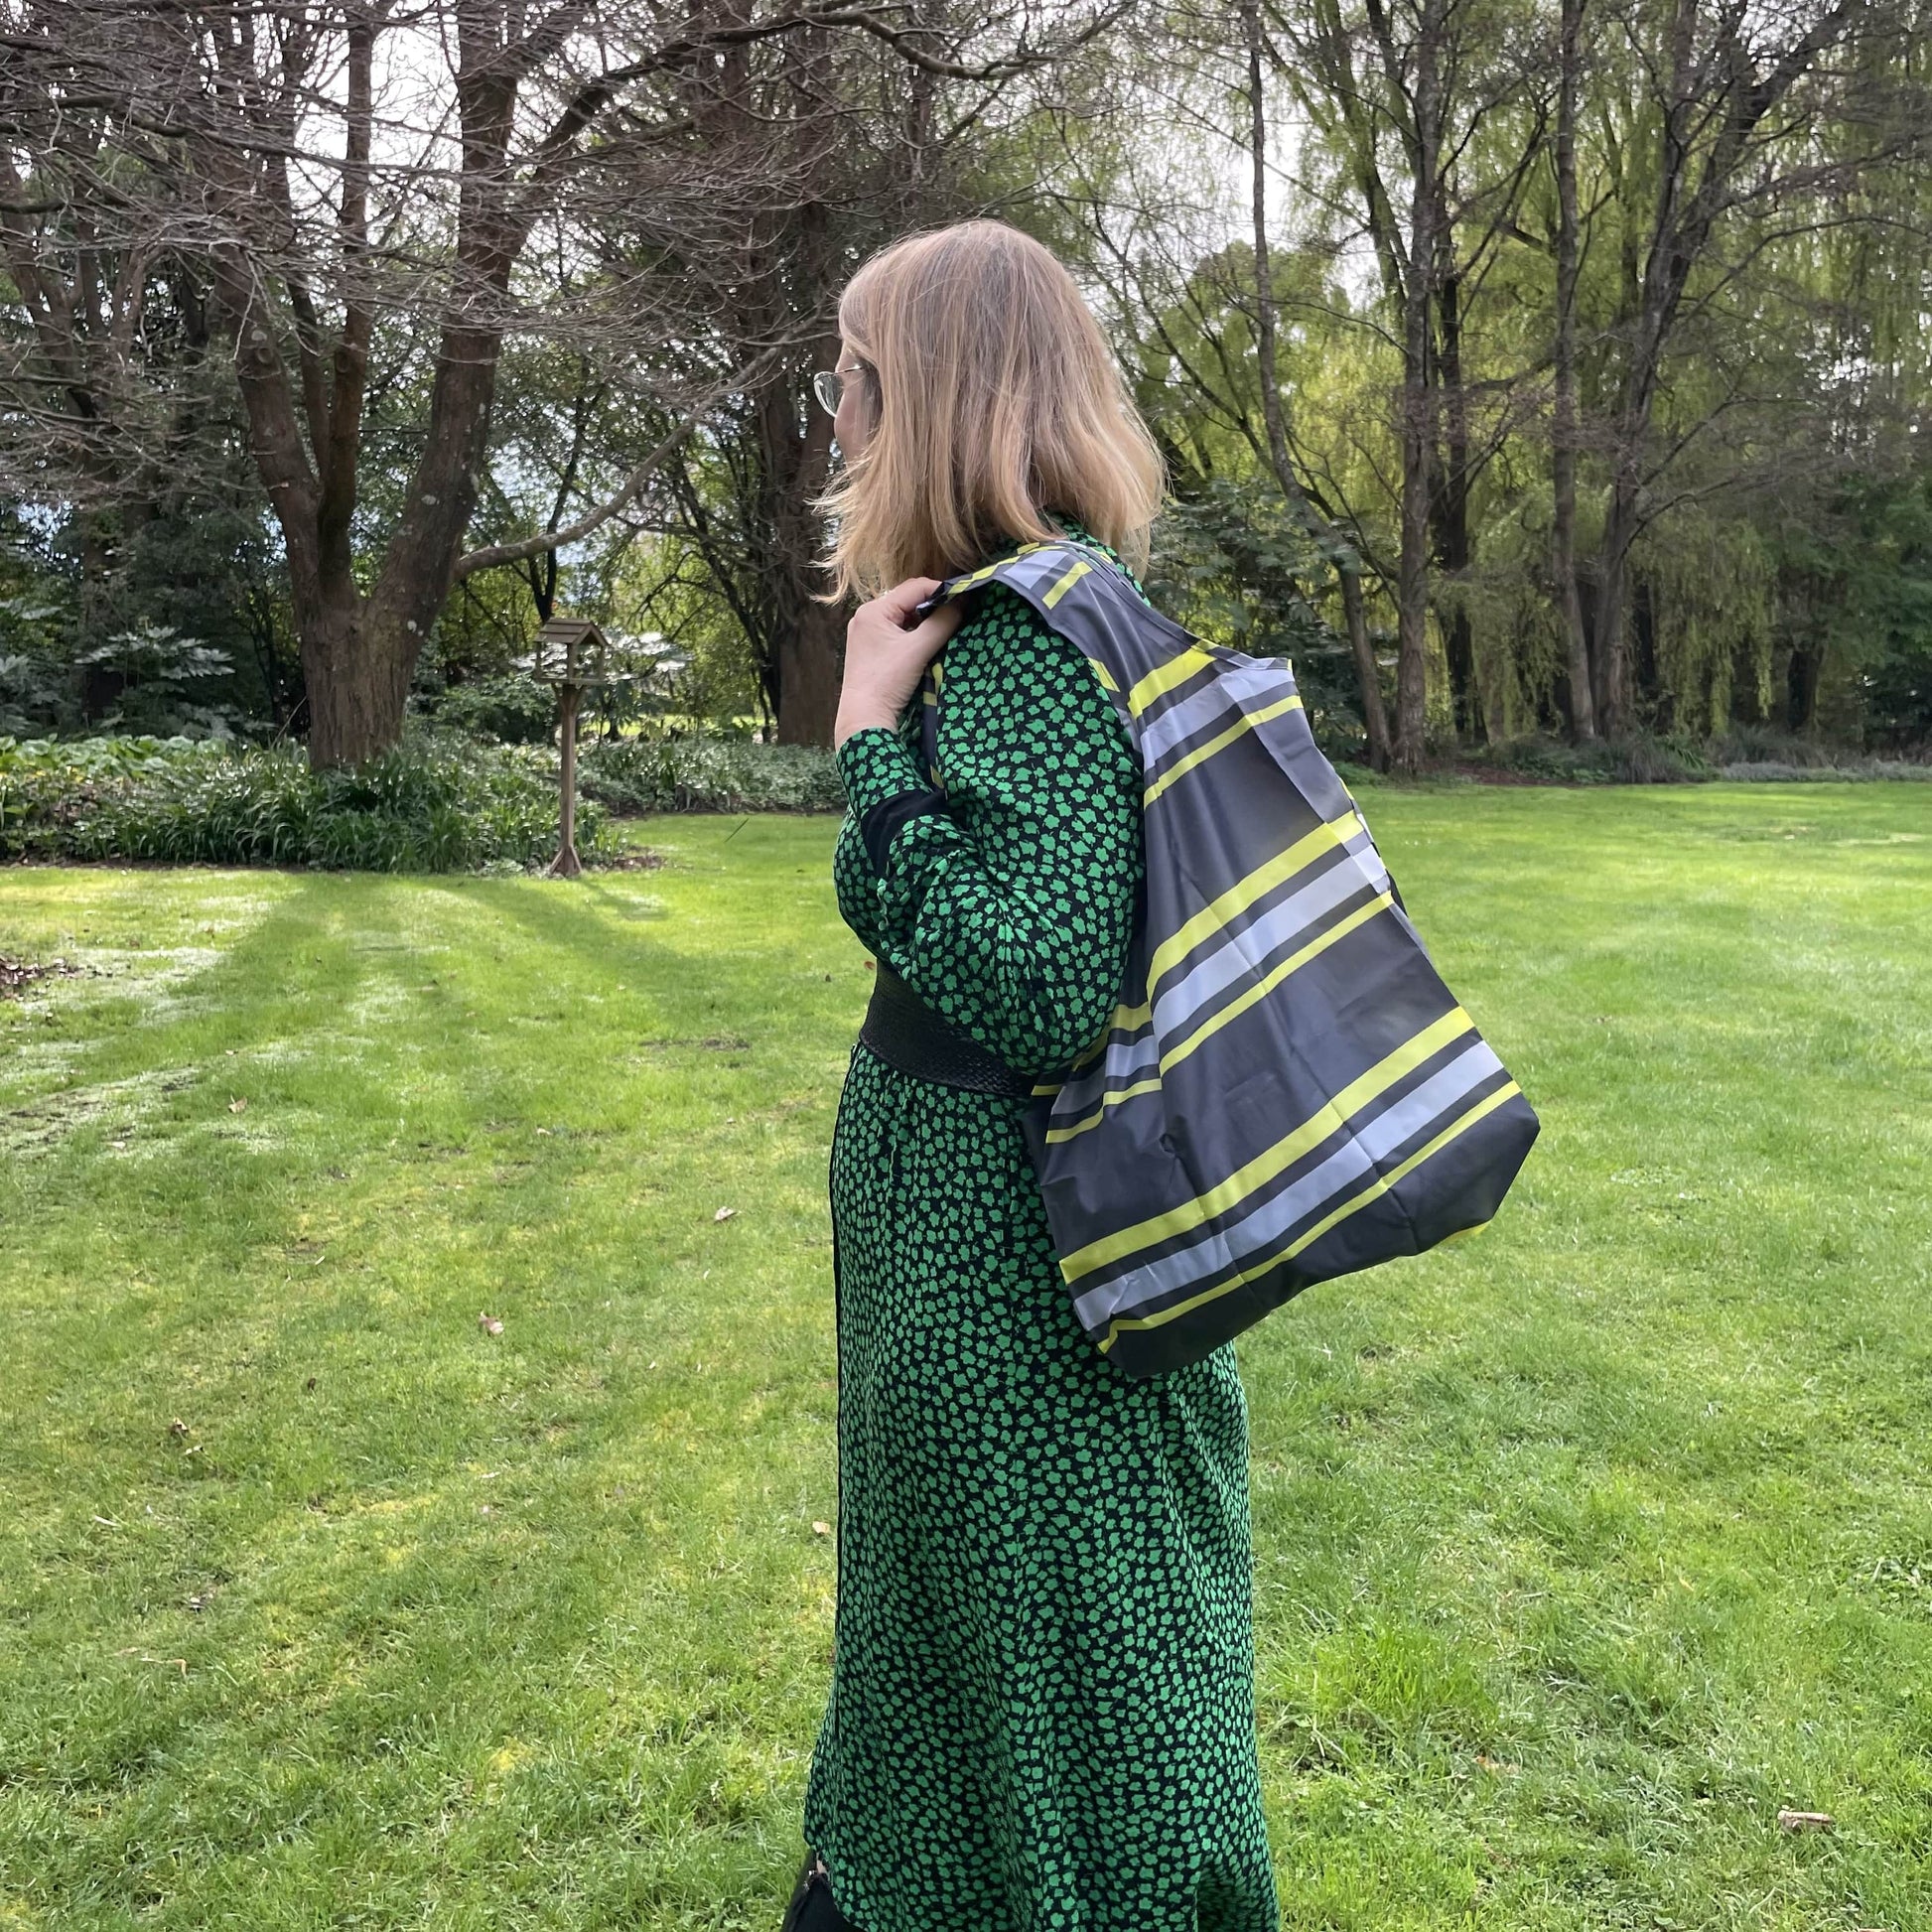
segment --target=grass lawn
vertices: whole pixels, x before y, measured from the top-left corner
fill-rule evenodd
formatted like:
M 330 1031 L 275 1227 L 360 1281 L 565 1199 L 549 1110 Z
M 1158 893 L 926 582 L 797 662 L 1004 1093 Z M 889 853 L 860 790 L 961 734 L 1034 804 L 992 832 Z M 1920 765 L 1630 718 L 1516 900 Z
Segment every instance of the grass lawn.
M 830 899 L 828 819 L 658 820 L 638 832 L 668 863 L 564 883 L 114 870 L 0 870 L 0 953 L 81 963 L 0 1011 L 0 1927 L 774 1928 L 801 1850 L 797 1819 L 832 1637 L 835 1391 L 824 1150 L 869 976 Z M 1368 803 L 1389 860 L 1446 972 L 1543 1113 L 1545 1136 L 1497 1224 L 1436 1255 L 1313 1291 L 1237 1343 L 1251 1408 L 1261 1754 L 1287 1927 L 1923 1932 L 1932 1916 L 1932 787 L 1717 785 L 1637 790 L 1378 789 Z M 1782 1831 L 1780 1808 L 1831 1813 L 1834 1830 Z

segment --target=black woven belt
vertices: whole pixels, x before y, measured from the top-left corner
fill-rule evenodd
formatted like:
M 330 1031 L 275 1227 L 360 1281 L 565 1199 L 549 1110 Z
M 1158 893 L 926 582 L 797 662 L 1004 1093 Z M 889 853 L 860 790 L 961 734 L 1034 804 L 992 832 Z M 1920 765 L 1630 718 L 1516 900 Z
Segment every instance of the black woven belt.
M 881 963 L 859 1039 L 873 1054 L 901 1072 L 946 1086 L 1015 1098 L 1031 1097 L 1035 1082 L 974 1041 L 927 1005 L 903 980 Z

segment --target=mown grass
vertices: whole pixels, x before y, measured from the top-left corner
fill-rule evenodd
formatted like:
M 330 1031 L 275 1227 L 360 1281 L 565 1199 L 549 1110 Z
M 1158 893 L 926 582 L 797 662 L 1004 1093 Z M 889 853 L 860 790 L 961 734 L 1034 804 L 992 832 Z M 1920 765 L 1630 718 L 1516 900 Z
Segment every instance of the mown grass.
M 830 1657 L 836 1481 L 825 1142 L 868 976 L 826 888 L 829 819 L 655 821 L 663 868 L 561 882 L 26 869 L 0 873 L 0 950 L 92 966 L 0 1009 L 0 1927 L 775 1927 L 798 1854 L 797 1811 Z M 1367 803 L 1400 884 L 1448 973 L 1544 1113 L 1545 1137 L 1499 1222 L 1479 1239 L 1309 1295 L 1238 1343 L 1251 1403 L 1261 1749 L 1287 1927 L 1691 1928 L 1913 1932 L 1932 1922 L 1932 799 L 1921 787 L 1377 791 Z M 1780 1807 L 1831 1813 L 1833 1831 L 1781 1832 Z

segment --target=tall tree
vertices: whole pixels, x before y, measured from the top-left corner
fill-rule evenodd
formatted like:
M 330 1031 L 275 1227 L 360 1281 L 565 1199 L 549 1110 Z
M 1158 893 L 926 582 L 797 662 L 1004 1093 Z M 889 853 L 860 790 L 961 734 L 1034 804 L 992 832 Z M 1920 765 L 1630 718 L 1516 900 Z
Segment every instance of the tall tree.
M 1824 67 L 1825 56 L 1875 15 L 1867 0 L 1804 0 L 1767 14 L 1745 0 L 1664 0 L 1656 7 L 1634 6 L 1623 19 L 1650 81 L 1656 136 L 1653 207 L 1638 244 L 1640 258 L 1629 305 L 1617 324 L 1622 363 L 1610 428 L 1614 442 L 1608 503 L 1597 568 L 1593 706 L 1599 729 L 1614 734 L 1633 723 L 1629 585 L 1632 546 L 1650 517 L 1644 499 L 1659 471 L 1650 437 L 1672 343 L 1698 272 L 1706 269 L 1727 219 L 1748 208 L 1807 203 L 1849 186 L 1859 164 L 1851 157 L 1822 160 L 1803 136 L 1839 79 Z
M 1242 9 L 1246 48 L 1251 167 L 1256 340 L 1260 394 L 1270 468 L 1291 513 L 1335 570 L 1360 699 L 1369 759 L 1374 769 L 1387 771 L 1392 763 L 1392 747 L 1379 673 L 1368 630 L 1359 557 L 1352 545 L 1312 503 L 1296 470 L 1290 451 L 1277 345 L 1278 322 L 1267 211 L 1266 41 L 1258 6 L 1247 0 Z
M 1079 15 L 1042 41 L 1030 8 L 910 22 L 897 5 L 802 9 L 751 0 L 439 0 L 408 10 L 389 0 L 297 0 L 264 10 L 149 0 L 96 9 L 8 0 L 10 61 L 0 119 L 8 268 L 16 287 L 38 292 L 61 265 L 104 253 L 124 299 L 88 333 L 130 335 L 145 283 L 163 262 L 190 282 L 230 354 L 262 483 L 282 532 L 311 711 L 310 757 L 322 764 L 357 759 L 395 740 L 417 652 L 466 563 L 465 538 L 484 466 L 497 364 L 507 336 L 582 322 L 535 306 L 521 266 L 536 223 L 560 218 L 586 254 L 611 221 L 649 208 L 652 245 L 664 260 L 701 261 L 748 206 L 781 230 L 791 214 L 795 155 L 756 133 L 718 154 L 711 74 L 763 71 L 805 41 L 880 48 L 893 67 L 996 83 L 1098 31 L 1108 14 Z M 403 315 L 422 328 L 428 394 L 398 510 L 382 531 L 367 530 L 363 462 L 372 347 L 383 319 Z M 615 293 L 599 348 L 713 339 L 703 279 L 656 275 Z M 748 337 L 728 387 L 823 345 L 825 318 L 772 314 Z M 40 325 L 60 304 L 29 295 L 38 383 L 63 381 L 59 335 Z M 91 153 L 50 149 L 36 135 L 74 112 L 101 131 Z M 778 480 L 783 516 L 812 482 L 809 438 L 798 474 Z M 687 411 L 706 403 L 677 383 Z
M 1582 250 L 1576 144 L 1578 111 L 1584 77 L 1583 33 L 1587 0 L 1560 0 L 1561 15 L 1557 105 L 1553 155 L 1558 207 L 1555 253 L 1554 342 L 1554 404 L 1551 465 L 1553 500 L 1551 565 L 1567 672 L 1572 735 L 1579 743 L 1596 736 L 1589 655 L 1577 574 L 1576 537 L 1578 437 L 1577 299 Z
M 1542 136 L 1539 65 L 1524 60 L 1521 10 L 1499 0 L 1274 0 L 1290 76 L 1315 134 L 1314 148 L 1334 162 L 1334 189 L 1351 201 L 1351 226 L 1370 243 L 1401 364 L 1392 429 L 1398 450 L 1396 602 L 1399 633 L 1394 757 L 1408 769 L 1419 764 L 1426 747 L 1429 621 L 1436 567 L 1467 568 L 1471 492 L 1497 445 L 1498 429 L 1477 440 L 1466 374 L 1468 303 L 1510 232 Z M 1462 615 L 1450 610 L 1451 670 L 1462 720 L 1474 716 L 1473 651 Z

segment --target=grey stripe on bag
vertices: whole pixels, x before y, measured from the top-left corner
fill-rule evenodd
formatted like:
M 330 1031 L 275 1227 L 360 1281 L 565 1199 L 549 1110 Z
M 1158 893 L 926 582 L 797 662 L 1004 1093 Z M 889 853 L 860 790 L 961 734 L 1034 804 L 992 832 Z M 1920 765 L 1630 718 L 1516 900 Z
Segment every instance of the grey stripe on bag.
M 1152 1023 L 1128 1037 L 1111 1041 L 1099 1068 L 1062 1087 L 1051 1111 L 1055 1126 L 1083 1117 L 1108 1092 L 1122 1091 L 1158 1068 L 1163 1051 L 1194 1027 L 1220 995 L 1269 971 L 1272 957 L 1313 937 L 1329 915 L 1351 900 L 1382 889 L 1359 851 L 1365 840 L 1352 838 L 1337 850 L 1329 869 L 1244 926 L 1218 935 L 1212 950 L 1155 1003 Z
M 1145 780 L 1158 778 L 1162 760 L 1191 738 L 1213 726 L 1229 723 L 1246 711 L 1250 701 L 1283 696 L 1284 672 L 1279 664 L 1256 662 L 1223 669 L 1214 682 L 1165 713 L 1143 731 L 1141 742 Z
M 1395 1106 L 1376 1117 L 1310 1173 L 1258 1205 L 1231 1228 L 1209 1232 L 1189 1246 L 1095 1287 L 1075 1300 L 1076 1312 L 1083 1325 L 1092 1330 L 1125 1310 L 1146 1306 L 1180 1289 L 1238 1269 L 1242 1263 L 1283 1239 L 1291 1229 L 1329 1204 L 1398 1149 L 1465 1100 L 1476 1088 L 1504 1071 L 1487 1042 L 1477 1040 Z

